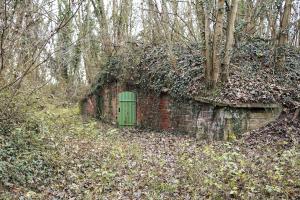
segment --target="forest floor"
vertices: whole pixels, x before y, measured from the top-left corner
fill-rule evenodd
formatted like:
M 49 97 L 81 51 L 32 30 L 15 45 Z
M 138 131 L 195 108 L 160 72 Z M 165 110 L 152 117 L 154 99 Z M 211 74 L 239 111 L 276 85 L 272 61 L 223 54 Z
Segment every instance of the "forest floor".
M 33 136 L 17 135 L 21 130 L 17 129 L 14 134 L 15 143 L 2 143 L 1 154 L 12 155 L 12 149 L 16 149 L 15 158 L 8 164 L 0 161 L 0 199 L 209 199 L 297 199 L 300 195 L 300 147 L 297 143 L 287 146 L 280 140 L 271 145 L 259 144 L 248 147 L 242 139 L 232 142 L 212 142 L 198 141 L 194 138 L 189 136 L 130 129 L 121 130 L 114 127 L 91 120 L 83 122 L 77 106 L 57 106 L 48 104 L 41 107 L 30 116 L 38 121 L 39 133 Z

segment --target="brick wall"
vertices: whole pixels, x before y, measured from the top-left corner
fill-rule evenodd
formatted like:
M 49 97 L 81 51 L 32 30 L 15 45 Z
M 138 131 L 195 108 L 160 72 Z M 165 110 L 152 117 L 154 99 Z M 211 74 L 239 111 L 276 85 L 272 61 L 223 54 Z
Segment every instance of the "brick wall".
M 81 111 L 83 115 L 85 118 L 89 116 L 92 117 L 96 117 L 96 97 L 93 95 L 89 95 L 88 97 L 84 98 L 81 102 Z
M 165 130 L 170 130 L 171 128 L 171 123 L 170 114 L 169 105 L 170 107 L 169 97 L 166 95 L 161 95 L 159 101 L 159 114 L 158 112 L 159 118 L 159 125 L 160 129 Z
M 138 92 L 137 109 L 137 115 L 138 125 L 141 127 L 163 130 L 181 132 L 193 132 L 196 128 L 196 122 L 194 121 L 192 105 L 191 107 L 188 103 L 180 103 L 173 100 L 168 95 L 164 94 L 157 96 L 150 93 L 144 94 L 146 93 Z
M 117 82 L 114 82 L 107 86 L 101 91 L 100 92 L 100 96 L 104 97 L 103 98 L 103 104 L 102 111 L 103 109 L 102 116 L 103 120 L 107 122 L 112 124 L 116 124 L 117 123 L 118 109 L 118 94 L 126 90 L 126 89 L 127 88 L 122 85 L 117 84 Z
M 160 119 L 159 110 L 159 106 L 160 100 L 159 96 L 156 95 L 151 93 L 147 93 L 142 91 L 138 91 L 137 94 L 137 124 L 139 127 L 146 128 L 158 129 L 159 127 L 159 117 Z

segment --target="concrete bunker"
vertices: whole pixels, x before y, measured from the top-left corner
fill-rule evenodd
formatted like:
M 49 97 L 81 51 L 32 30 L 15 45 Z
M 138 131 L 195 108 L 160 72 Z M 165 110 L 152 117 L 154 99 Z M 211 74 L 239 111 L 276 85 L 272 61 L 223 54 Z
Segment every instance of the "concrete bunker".
M 158 95 L 154 92 L 144 90 L 134 85 L 120 84 L 116 81 L 103 87 L 96 93 L 90 95 L 85 98 L 82 103 L 82 110 L 84 115 L 96 117 L 106 122 L 117 125 L 120 127 L 132 127 L 147 128 L 157 130 L 161 130 L 191 134 L 201 139 L 220 140 L 226 140 L 239 137 L 244 133 L 264 126 L 277 119 L 281 112 L 281 106 L 277 104 L 244 103 L 235 104 L 217 103 L 198 97 L 182 101 L 175 100 L 169 95 L 167 91 L 163 91 Z M 134 106 L 129 109 L 130 116 L 126 116 L 126 113 L 120 114 L 122 106 L 120 104 L 120 94 L 126 94 L 126 92 L 135 95 L 134 102 Z M 130 119 L 130 124 L 128 125 L 119 118 L 124 117 Z

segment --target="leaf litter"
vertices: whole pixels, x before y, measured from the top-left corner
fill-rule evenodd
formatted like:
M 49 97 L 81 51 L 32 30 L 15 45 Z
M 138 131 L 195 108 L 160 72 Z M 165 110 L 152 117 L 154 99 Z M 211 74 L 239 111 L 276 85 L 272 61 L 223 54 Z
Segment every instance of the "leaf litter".
M 56 154 L 52 155 L 58 164 L 52 169 L 56 172 L 46 177 L 47 182 L 38 182 L 29 188 L 17 182 L 5 187 L 8 192 L 1 194 L 11 198 L 28 199 L 210 199 L 262 199 L 266 198 L 295 199 L 300 195 L 300 153 L 298 144 L 286 145 L 285 141 L 280 137 L 276 143 L 266 144 L 262 141 L 250 145 L 242 140 L 231 142 L 213 142 L 199 141 L 188 135 L 174 135 L 166 132 L 160 133 L 149 130 L 125 129 L 119 129 L 92 120 L 82 124 L 78 109 L 68 108 L 52 108 L 47 112 L 37 114 L 44 120 L 48 131 L 45 137 L 46 145 L 54 145 Z

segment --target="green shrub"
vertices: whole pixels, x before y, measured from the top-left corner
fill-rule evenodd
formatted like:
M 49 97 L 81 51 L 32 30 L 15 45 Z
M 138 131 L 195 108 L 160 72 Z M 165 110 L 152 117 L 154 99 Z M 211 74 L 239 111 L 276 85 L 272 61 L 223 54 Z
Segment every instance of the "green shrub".
M 25 107 L 23 99 L 20 97 L 15 96 L 7 92 L 3 93 L 0 93 L 0 134 L 2 135 L 10 133 L 14 128 L 25 122 L 25 111 L 21 109 L 23 108 L 24 109 Z
M 34 111 L 33 101 L 29 98 L 20 95 L 14 96 L 8 93 L 2 94 L 0 96 L 1 101 L 0 106 L 0 182 L 0 186 L 9 187 L 15 185 L 19 186 L 34 187 L 38 185 L 48 184 L 51 176 L 54 172 L 55 162 L 50 158 L 48 153 L 53 150 L 43 142 L 43 136 L 40 130 L 42 129 L 40 121 L 31 114 L 30 110 Z

